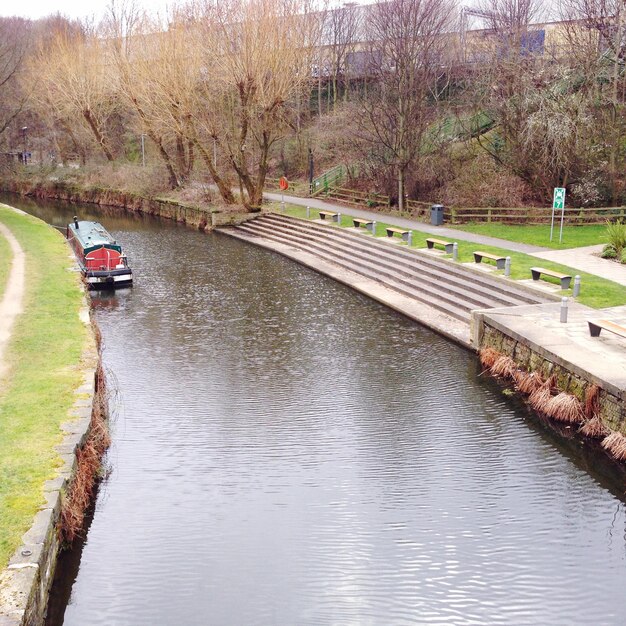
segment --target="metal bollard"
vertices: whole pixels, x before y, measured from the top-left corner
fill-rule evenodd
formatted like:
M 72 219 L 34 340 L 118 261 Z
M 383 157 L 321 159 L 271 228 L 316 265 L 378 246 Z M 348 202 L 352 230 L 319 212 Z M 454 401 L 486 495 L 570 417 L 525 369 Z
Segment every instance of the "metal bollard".
M 306 218 L 309 219 L 310 217 L 310 206 L 307 206 L 306 209 Z
M 563 297 L 561 301 L 560 316 L 560 322 L 562 323 L 566 323 L 568 318 L 568 299 L 567 297 Z
M 372 231 L 373 236 L 376 236 L 376 221 L 373 221 L 372 224 L 371 229 L 371 233 Z
M 509 278 L 511 271 L 511 258 L 512 257 L 508 256 L 505 259 L 505 266 L 504 275 Z
M 340 227 L 341 225 L 341 213 L 337 213 L 337 223 Z
M 578 297 L 580 293 L 581 285 L 581 278 L 578 274 L 574 277 L 573 296 L 574 297 Z
M 407 241 L 408 247 L 412 247 L 412 243 L 413 231 L 409 229 Z
M 455 242 L 453 244 L 452 256 L 452 260 L 455 262 L 459 261 L 458 260 L 458 244 L 459 243 Z

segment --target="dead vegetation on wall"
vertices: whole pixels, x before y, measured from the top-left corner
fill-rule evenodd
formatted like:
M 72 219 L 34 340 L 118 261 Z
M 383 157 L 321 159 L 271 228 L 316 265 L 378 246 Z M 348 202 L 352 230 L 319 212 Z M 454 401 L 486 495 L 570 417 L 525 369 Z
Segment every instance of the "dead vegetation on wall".
M 480 349 L 479 357 L 484 370 L 498 378 L 512 382 L 518 392 L 525 396 L 528 403 L 536 412 L 555 421 L 571 426 L 579 426 L 577 431 L 584 437 L 601 440 L 601 445 L 615 460 L 626 461 L 626 437 L 620 433 L 609 429 L 602 421 L 599 411 L 599 387 L 593 384 L 586 387 L 584 401 L 580 401 L 577 397 L 558 388 L 555 375 L 544 379 L 539 372 L 529 372 L 519 367 L 513 359 L 490 347 Z

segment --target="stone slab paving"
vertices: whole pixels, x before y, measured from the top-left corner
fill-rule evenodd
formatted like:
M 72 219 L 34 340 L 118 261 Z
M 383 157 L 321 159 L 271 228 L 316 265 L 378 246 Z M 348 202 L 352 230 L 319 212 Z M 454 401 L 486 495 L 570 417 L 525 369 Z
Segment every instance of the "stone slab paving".
M 626 286 L 626 265 L 600 258 L 599 254 L 603 248 L 603 244 L 585 247 L 575 248 L 563 250 L 551 250 L 532 253 L 533 256 L 544 259 L 560 263 L 585 272 L 599 276 Z
M 292 196 L 285 196 L 285 202 L 291 204 L 329 211 L 339 212 L 344 215 L 364 218 L 392 224 L 403 228 L 416 230 L 452 240 L 460 240 L 473 242 L 480 245 L 487 245 L 529 254 L 535 252 L 547 251 L 547 249 L 539 246 L 509 241 L 448 228 L 444 226 L 434 226 L 430 224 L 383 213 L 348 207 L 330 202 L 313 198 L 303 198 Z M 264 193 L 264 198 L 272 201 L 281 202 L 281 193 Z
M 589 331 L 587 321 L 595 319 L 608 319 L 626 327 L 626 306 L 597 310 L 570 301 L 567 323 L 560 323 L 560 303 L 552 303 L 482 311 L 475 315 L 482 316 L 485 322 L 517 340 L 522 341 L 536 351 L 547 355 L 550 359 L 578 374 L 599 384 L 623 400 L 626 400 L 626 340 L 604 330 L 598 338 L 591 338 Z

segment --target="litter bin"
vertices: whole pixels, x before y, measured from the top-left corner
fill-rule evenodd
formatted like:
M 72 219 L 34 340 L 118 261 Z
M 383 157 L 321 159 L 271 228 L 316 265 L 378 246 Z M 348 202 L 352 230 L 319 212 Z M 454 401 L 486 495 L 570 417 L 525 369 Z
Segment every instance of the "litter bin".
M 439 204 L 431 205 L 431 224 L 437 226 L 444 224 L 444 206 Z

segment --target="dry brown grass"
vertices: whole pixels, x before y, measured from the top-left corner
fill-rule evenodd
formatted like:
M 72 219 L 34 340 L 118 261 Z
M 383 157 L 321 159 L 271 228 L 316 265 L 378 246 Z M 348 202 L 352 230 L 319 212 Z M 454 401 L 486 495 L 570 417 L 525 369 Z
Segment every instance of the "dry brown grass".
M 480 360 L 481 364 L 484 369 L 491 369 L 493 365 L 494 365 L 498 358 L 502 356 L 499 352 L 492 348 L 488 347 L 480 350 L 479 355 Z
M 611 432 L 602 422 L 599 416 L 597 415 L 585 422 L 579 430 L 580 433 L 585 436 L 591 438 L 598 439 L 607 437 Z
M 543 414 L 546 414 L 546 409 L 552 397 L 551 390 L 552 384 L 552 380 L 551 378 L 531 393 L 528 400 L 532 407 L 537 411 Z
M 608 451 L 616 460 L 626 460 L 626 437 L 618 432 L 613 432 L 605 438 L 601 443 L 602 447 Z
M 562 392 L 557 395 L 550 398 L 545 406 L 544 413 L 557 421 L 568 424 L 581 424 L 584 420 L 583 408 L 581 402 L 574 396 L 565 392 Z
M 544 384 L 544 381 L 540 374 L 536 372 L 529 373 L 521 370 L 518 370 L 515 376 L 516 387 L 518 391 L 527 395 L 531 394 Z
M 70 544 L 82 531 L 85 512 L 91 501 L 101 465 L 102 456 L 110 444 L 110 438 L 107 423 L 107 414 L 108 404 L 104 374 L 100 366 L 96 374 L 96 389 L 88 437 L 84 445 L 76 451 L 77 463 L 77 468 L 74 476 L 63 498 L 59 528 L 62 540 Z
M 500 355 L 491 367 L 490 370 L 493 375 L 505 378 L 513 379 L 518 368 L 515 362 L 510 356 Z

